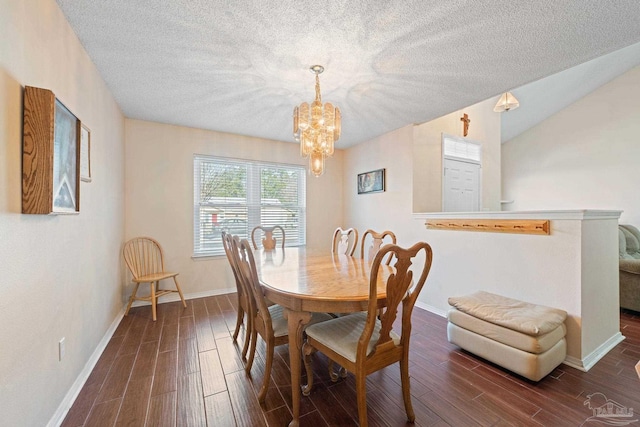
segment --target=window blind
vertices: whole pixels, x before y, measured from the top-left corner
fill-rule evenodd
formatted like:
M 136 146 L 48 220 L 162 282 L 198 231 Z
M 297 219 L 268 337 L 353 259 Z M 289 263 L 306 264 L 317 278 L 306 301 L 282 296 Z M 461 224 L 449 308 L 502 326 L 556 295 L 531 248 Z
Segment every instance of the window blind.
M 306 174 L 303 166 L 259 162 L 199 155 L 194 155 L 194 256 L 212 256 L 225 254 L 220 236 L 223 230 L 240 237 L 250 239 L 251 230 L 257 225 L 270 226 L 279 225 L 284 228 L 286 236 L 286 246 L 299 246 L 306 244 Z
M 445 136 L 443 137 L 444 143 L 444 155 L 447 157 L 455 157 L 457 158 L 471 160 L 479 162 L 481 161 L 481 147 L 479 144 Z

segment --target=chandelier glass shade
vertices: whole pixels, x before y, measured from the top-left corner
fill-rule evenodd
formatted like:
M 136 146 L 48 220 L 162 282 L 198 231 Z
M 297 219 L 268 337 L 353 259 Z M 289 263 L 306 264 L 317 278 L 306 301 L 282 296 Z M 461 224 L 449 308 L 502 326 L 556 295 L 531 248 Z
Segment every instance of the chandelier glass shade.
M 515 109 L 519 107 L 519 102 L 511 92 L 505 92 L 499 99 L 493 110 L 495 112 L 502 112 L 511 110 Z
M 325 158 L 334 155 L 334 142 L 340 138 L 341 128 L 341 114 L 339 108 L 328 102 L 323 105 L 320 91 L 319 74 L 325 70 L 321 65 L 314 65 L 309 69 L 316 75 L 315 90 L 315 99 L 311 104 L 304 102 L 294 108 L 293 119 L 293 132 L 295 140 L 300 142 L 300 152 L 302 157 L 309 158 L 309 172 L 318 177 L 324 173 Z

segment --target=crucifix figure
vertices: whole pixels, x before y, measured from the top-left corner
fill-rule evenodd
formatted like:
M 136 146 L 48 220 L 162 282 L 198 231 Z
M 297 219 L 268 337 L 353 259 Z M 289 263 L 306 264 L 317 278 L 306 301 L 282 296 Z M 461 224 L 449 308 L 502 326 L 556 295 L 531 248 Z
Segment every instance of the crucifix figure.
M 463 123 L 463 136 L 465 137 L 468 135 L 468 131 L 470 120 L 467 114 L 465 113 L 460 119 Z

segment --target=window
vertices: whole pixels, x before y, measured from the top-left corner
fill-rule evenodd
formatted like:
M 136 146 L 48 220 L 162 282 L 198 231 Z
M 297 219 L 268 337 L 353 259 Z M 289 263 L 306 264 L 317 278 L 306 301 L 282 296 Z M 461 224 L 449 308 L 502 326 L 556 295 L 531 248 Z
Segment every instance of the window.
M 221 239 L 221 231 L 226 231 L 250 239 L 251 230 L 258 225 L 268 226 L 279 225 L 284 228 L 286 235 L 286 246 L 297 246 L 304 245 L 306 241 L 306 176 L 304 167 L 300 166 L 268 163 L 195 155 L 194 160 L 194 256 L 211 256 L 224 254 Z

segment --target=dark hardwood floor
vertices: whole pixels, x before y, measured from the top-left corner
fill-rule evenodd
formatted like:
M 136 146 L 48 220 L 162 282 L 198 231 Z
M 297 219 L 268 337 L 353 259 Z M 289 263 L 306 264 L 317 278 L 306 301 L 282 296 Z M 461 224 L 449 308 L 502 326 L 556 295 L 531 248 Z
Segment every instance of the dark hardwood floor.
M 269 391 L 264 406 L 258 403 L 256 395 L 263 377 L 265 345 L 261 341 L 250 378 L 245 374 L 240 356 L 241 347 L 232 341 L 231 336 L 235 323 L 235 294 L 189 300 L 187 310 L 178 303 L 159 304 L 157 322 L 152 322 L 150 307 L 135 308 L 122 321 L 62 424 L 66 426 L 286 426 L 291 419 L 290 404 L 291 389 L 287 345 L 277 348 Z M 540 382 L 533 383 L 463 351 L 446 341 L 446 320 L 416 307 L 413 316 L 413 330 L 410 361 L 411 387 L 417 426 L 491 426 L 516 425 L 581 426 L 593 413 L 584 403 L 589 394 L 598 392 L 626 408 L 640 408 L 640 382 L 633 367 L 640 359 L 640 313 L 621 312 L 621 330 L 627 338 L 600 361 L 587 373 L 562 365 Z M 346 426 L 357 424 L 357 407 L 353 375 L 334 384 L 328 379 L 326 358 L 318 353 L 314 357 L 315 384 L 311 396 L 301 398 L 301 426 Z M 369 376 L 367 394 L 369 422 L 371 426 L 391 426 L 408 425 L 403 407 L 398 366 L 394 365 Z

